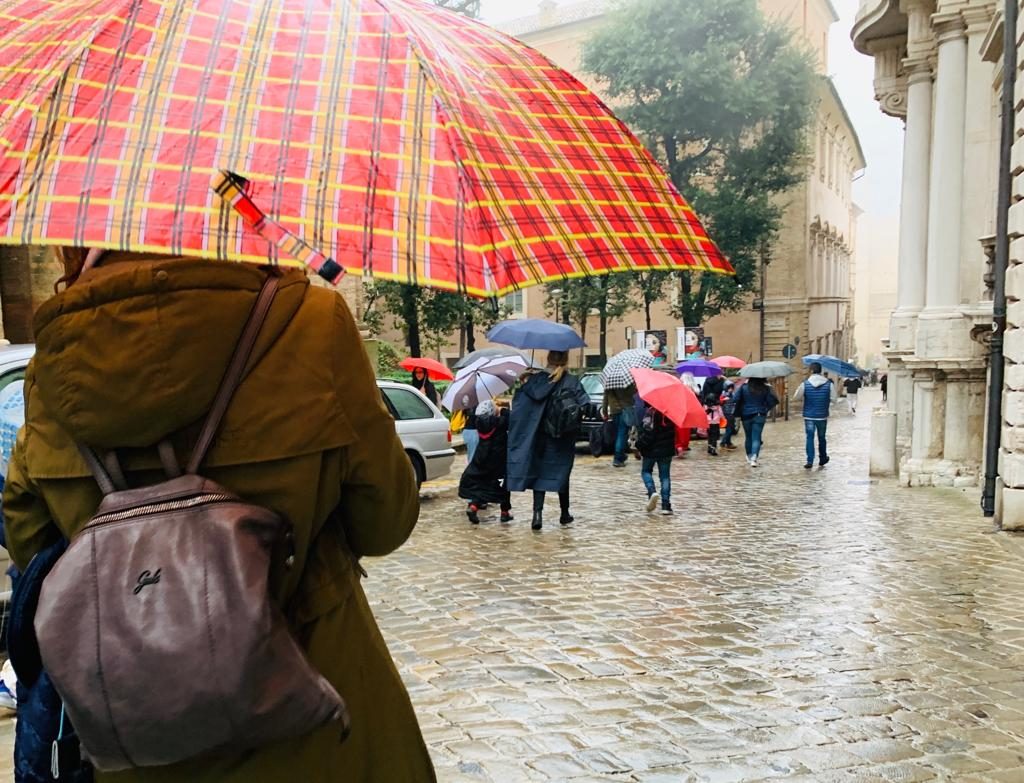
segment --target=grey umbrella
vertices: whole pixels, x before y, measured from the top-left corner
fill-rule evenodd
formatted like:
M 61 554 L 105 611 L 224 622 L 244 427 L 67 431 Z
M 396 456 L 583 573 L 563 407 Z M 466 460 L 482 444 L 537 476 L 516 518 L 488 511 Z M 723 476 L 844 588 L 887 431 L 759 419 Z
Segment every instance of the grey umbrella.
M 784 362 L 772 361 L 763 361 L 748 365 L 740 370 L 739 375 L 745 378 L 757 378 L 768 379 L 786 377 L 794 373 L 794 369 Z

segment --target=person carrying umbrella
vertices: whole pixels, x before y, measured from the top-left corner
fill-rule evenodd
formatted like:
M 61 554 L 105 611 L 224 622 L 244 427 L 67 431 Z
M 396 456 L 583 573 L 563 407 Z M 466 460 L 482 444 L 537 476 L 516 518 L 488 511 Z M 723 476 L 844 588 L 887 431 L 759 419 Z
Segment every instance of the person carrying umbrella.
M 626 450 L 628 445 L 630 429 L 636 424 L 635 413 L 636 387 L 632 385 L 625 388 L 606 388 L 604 392 L 602 411 L 604 419 L 613 422 L 616 434 L 613 460 L 612 465 L 617 468 L 623 468 L 626 464 Z
M 479 512 L 487 503 L 498 503 L 501 510 L 501 522 L 507 523 L 513 520 L 510 494 L 506 484 L 509 415 L 507 410 L 499 410 L 493 400 L 485 400 L 478 405 L 474 415 L 479 442 L 460 480 L 459 496 L 468 501 L 467 516 L 471 524 L 480 524 Z
M 707 379 L 701 390 L 701 398 L 709 417 L 709 422 L 707 440 L 708 444 L 707 451 L 710 456 L 718 456 L 718 443 L 721 432 L 721 422 L 723 418 L 721 403 L 721 399 L 725 384 L 725 378 L 720 373 Z
M 803 416 L 805 424 L 806 446 L 806 458 L 805 469 L 812 469 L 815 458 L 815 436 L 817 436 L 819 465 L 824 468 L 830 460 L 827 451 L 827 428 L 831 405 L 837 401 L 838 397 L 835 383 L 823 375 L 821 364 L 813 363 L 809 366 L 810 374 L 807 380 L 798 387 L 793 400 L 803 400 Z
M 676 424 L 665 415 L 640 399 L 636 402 L 638 425 L 637 445 L 642 459 L 641 477 L 647 493 L 646 511 L 651 514 L 657 508 L 660 497 L 662 515 L 668 516 L 673 513 L 671 502 L 671 467 L 675 451 Z M 656 464 L 658 468 L 660 487 L 660 496 L 654 481 L 653 471 Z
M 736 431 L 736 393 L 735 384 L 732 380 L 727 380 L 724 386 L 721 402 L 722 412 L 726 422 L 726 429 L 721 444 L 722 448 L 732 451 L 736 448 L 732 441 L 732 439 Z
M 741 387 L 736 396 L 736 417 L 743 422 L 745 437 L 745 450 L 748 463 L 751 467 L 757 467 L 761 449 L 762 433 L 766 423 L 768 414 L 779 404 L 779 400 L 764 378 L 753 377 Z
M 412 378 L 411 385 L 422 393 L 432 404 L 437 405 L 439 400 L 438 394 L 436 388 L 430 378 L 426 369 L 418 367 L 412 370 Z
M 345 779 L 431 782 L 436 776 L 410 700 L 362 590 L 357 558 L 387 555 L 405 542 L 417 522 L 419 507 L 415 480 L 345 300 L 330 290 L 314 287 L 302 270 L 282 271 L 245 376 L 225 414 L 223 434 L 215 439 L 202 474 L 251 503 L 274 509 L 292 522 L 294 562 L 275 556 L 268 587 L 276 605 L 286 607 L 292 631 L 309 662 L 346 701 L 353 733 L 342 742 L 338 723 L 245 751 L 221 751 L 152 771 L 153 779 L 197 783 L 260 783 L 264 781 Z M 155 445 L 166 439 L 178 460 L 189 454 L 247 318 L 268 278 L 267 270 L 245 264 L 109 253 L 100 266 L 81 273 L 84 254 L 73 250 L 64 253 L 73 284 L 39 309 L 36 318 L 37 349 L 26 383 L 26 422 L 10 460 L 3 503 L 10 555 L 19 568 L 61 537 L 73 539 L 97 508 L 99 492 L 75 442 L 118 456 L 132 485 L 139 488 L 163 474 Z M 204 672 L 185 672 L 174 687 L 188 689 Z M 126 771 L 127 780 L 151 779 L 150 773 Z M 212 628 L 213 638 L 226 652 L 232 645 Z M 98 550 L 97 561 L 124 555 Z M 192 597 L 167 595 L 185 607 Z M 166 572 L 176 553 L 167 552 Z M 154 711 L 153 722 L 169 719 Z
M 562 525 L 569 525 L 575 520 L 570 511 L 570 478 L 574 463 L 576 438 L 583 412 L 590 406 L 590 400 L 579 379 L 567 372 L 568 350 L 553 350 L 548 353 L 546 371 L 529 373 L 513 398 L 510 423 L 507 477 L 506 485 L 511 492 L 533 490 L 533 516 L 531 526 L 534 531 L 542 530 L 546 492 L 558 492 Z M 574 420 L 576 424 L 575 432 L 571 424 Z

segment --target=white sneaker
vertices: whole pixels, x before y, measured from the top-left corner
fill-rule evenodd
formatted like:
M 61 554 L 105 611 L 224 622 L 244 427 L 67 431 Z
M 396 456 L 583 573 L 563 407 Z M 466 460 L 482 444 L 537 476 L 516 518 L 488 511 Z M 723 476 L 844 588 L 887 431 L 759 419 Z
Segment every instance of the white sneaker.
M 751 467 L 755 467 L 754 468 L 758 467 L 758 457 L 759 456 L 755 455 L 751 458 Z
M 750 455 L 746 455 L 746 461 L 749 463 L 747 464 L 752 466 L 752 458 Z
M 655 510 L 659 502 L 659 498 L 657 494 L 652 494 L 646 504 L 646 512 L 651 513 Z

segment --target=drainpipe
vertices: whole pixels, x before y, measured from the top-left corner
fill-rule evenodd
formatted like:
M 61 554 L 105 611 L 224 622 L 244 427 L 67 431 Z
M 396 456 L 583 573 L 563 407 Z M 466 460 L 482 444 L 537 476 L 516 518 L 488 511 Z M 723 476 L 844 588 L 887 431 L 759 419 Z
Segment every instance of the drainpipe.
M 1009 211 L 1012 193 L 1011 159 L 1015 130 L 1015 82 L 1017 62 L 1017 0 L 1006 0 L 1004 14 L 1004 39 L 1000 154 L 997 199 L 997 224 L 994 271 L 993 321 L 989 365 L 990 371 L 989 396 L 986 429 L 985 478 L 982 500 L 984 517 L 994 517 L 995 511 L 1002 424 L 1002 403 L 1004 379 L 1004 336 L 1007 316 L 1006 293 L 1006 275 L 1009 257 Z

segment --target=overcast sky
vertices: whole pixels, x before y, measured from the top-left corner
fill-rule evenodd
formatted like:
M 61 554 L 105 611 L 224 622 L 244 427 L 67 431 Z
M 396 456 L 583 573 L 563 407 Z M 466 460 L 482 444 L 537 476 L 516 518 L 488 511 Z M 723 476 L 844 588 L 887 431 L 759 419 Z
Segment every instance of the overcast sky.
M 873 61 L 855 51 L 850 40 L 850 33 L 858 5 L 857 0 L 833 0 L 842 19 L 832 27 L 830 45 L 830 70 L 860 138 L 868 164 L 865 174 L 855 185 L 854 194 L 858 204 L 867 212 L 877 215 L 894 215 L 898 213 L 901 171 L 902 121 L 882 115 L 873 97 Z M 483 14 L 486 21 L 497 22 L 531 14 L 537 10 L 538 0 L 482 0 Z M 575 0 L 561 0 L 565 5 Z

